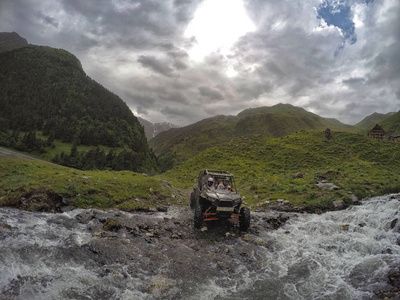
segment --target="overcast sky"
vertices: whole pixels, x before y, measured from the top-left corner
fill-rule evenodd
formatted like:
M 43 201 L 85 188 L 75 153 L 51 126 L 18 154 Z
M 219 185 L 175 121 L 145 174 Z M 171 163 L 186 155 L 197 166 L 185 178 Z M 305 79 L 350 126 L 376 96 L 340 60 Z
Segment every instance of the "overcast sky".
M 179 125 L 187 125 L 218 114 L 233 115 L 247 108 L 287 103 L 304 108 L 323 117 L 335 118 L 347 124 L 354 124 L 373 112 L 383 113 L 400 110 L 400 0 L 142 0 L 0 0 L 0 32 L 16 32 L 33 44 L 66 49 L 78 57 L 88 75 L 122 98 L 136 115 L 153 122 L 169 122 Z

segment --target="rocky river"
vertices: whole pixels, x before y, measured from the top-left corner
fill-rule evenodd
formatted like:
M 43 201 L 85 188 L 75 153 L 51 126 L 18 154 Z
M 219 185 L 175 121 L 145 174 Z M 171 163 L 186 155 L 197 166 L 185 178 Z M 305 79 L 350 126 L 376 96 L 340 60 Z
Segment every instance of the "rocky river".
M 218 224 L 198 230 L 193 229 L 191 209 L 184 207 L 170 207 L 167 211 L 129 213 L 116 210 L 73 209 L 58 213 L 29 212 L 10 208 L 0 208 L 0 299 L 223 299 L 386 299 L 398 299 L 400 275 L 400 225 L 399 219 L 400 195 L 389 195 L 363 200 L 361 204 L 347 209 L 320 214 L 290 213 L 271 211 L 252 212 L 252 223 L 248 232 L 241 232 L 235 227 L 228 224 Z

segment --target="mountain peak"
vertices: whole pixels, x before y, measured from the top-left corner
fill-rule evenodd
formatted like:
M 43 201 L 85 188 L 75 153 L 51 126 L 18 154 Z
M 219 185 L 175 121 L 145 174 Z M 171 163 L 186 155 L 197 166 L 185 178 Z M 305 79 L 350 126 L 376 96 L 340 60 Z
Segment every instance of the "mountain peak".
M 177 128 L 181 127 L 171 123 L 166 122 L 156 123 L 154 123 L 154 124 L 146 120 L 139 117 L 137 117 L 140 123 L 144 128 L 145 134 L 146 134 L 146 138 L 149 140 L 154 137 L 160 133 L 164 131 L 166 131 L 172 128 Z
M 14 32 L 0 32 L 0 42 L 4 42 L 4 41 L 17 43 L 19 44 L 28 45 L 28 44 L 27 40 L 19 35 L 18 33 Z
M 11 51 L 16 49 L 24 47 L 29 46 L 27 40 L 20 36 L 18 33 L 14 32 L 0 32 L 0 53 L 3 52 Z

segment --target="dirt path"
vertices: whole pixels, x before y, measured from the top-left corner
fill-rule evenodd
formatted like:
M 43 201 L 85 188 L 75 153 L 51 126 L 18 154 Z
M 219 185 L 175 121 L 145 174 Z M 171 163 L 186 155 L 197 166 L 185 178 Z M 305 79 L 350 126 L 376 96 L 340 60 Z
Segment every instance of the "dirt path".
M 39 159 L 29 156 L 19 153 L 5 149 L 0 147 L 0 158 L 4 157 L 5 158 L 22 158 L 35 160 L 39 160 Z

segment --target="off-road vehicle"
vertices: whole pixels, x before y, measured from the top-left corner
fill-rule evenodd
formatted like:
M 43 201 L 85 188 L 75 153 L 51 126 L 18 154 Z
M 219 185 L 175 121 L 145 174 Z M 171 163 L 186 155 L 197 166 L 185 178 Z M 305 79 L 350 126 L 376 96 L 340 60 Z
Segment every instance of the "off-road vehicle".
M 198 229 L 206 222 L 222 220 L 227 220 L 239 224 L 241 230 L 246 232 L 250 225 L 250 210 L 246 207 L 241 207 L 243 198 L 238 194 L 234 177 L 232 174 L 226 171 L 218 170 L 206 170 L 208 169 L 200 171 L 197 182 L 194 186 L 190 198 L 190 206 L 194 211 L 194 227 Z

